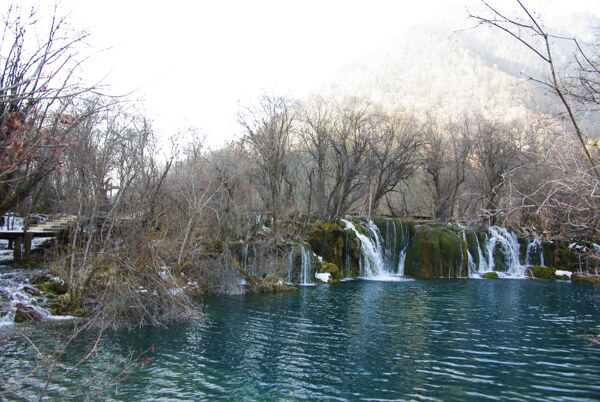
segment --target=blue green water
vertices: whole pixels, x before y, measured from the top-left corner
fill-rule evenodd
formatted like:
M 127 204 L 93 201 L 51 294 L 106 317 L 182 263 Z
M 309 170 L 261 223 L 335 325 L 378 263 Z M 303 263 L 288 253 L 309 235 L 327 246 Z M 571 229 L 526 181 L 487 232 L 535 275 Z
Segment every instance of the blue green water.
M 354 281 L 330 286 L 303 287 L 298 291 L 266 295 L 248 295 L 207 300 L 205 311 L 209 317 L 206 323 L 173 326 L 167 329 L 147 328 L 134 334 L 114 333 L 101 347 L 107 355 L 123 353 L 130 348 L 156 347 L 151 363 L 133 374 L 114 391 L 101 397 L 125 400 L 212 399 L 238 400 L 319 399 L 357 400 L 362 399 L 409 399 L 466 400 L 496 399 L 571 400 L 600 400 L 600 346 L 592 346 L 574 335 L 600 330 L 600 289 L 588 285 L 557 281 L 527 280 L 417 280 L 397 282 Z M 63 384 L 62 397 L 76 393 L 77 382 Z

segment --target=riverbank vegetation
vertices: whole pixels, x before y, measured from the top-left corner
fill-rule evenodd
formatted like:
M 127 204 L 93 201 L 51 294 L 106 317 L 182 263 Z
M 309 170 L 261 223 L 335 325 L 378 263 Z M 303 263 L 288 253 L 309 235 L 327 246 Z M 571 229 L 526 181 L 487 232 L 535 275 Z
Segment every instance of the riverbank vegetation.
M 538 234 L 549 239 L 597 239 L 599 229 L 597 127 L 589 115 L 598 113 L 599 43 L 586 45 L 573 41 L 575 55 L 561 71 L 550 59 L 551 80 L 546 82 L 544 70 L 538 77 L 565 106 L 564 113 L 539 112 L 523 118 L 489 114 L 482 110 L 465 110 L 456 116 L 438 115 L 435 110 L 391 109 L 365 98 L 339 98 L 322 96 L 294 99 L 269 93 L 239 108 L 240 137 L 219 149 L 210 149 L 195 130 L 172 137 L 170 150 L 159 146 L 158 137 L 170 134 L 155 132 L 151 119 L 131 100 L 104 94 L 100 85 L 80 79 L 82 59 L 77 51 L 87 36 L 71 29 L 58 11 L 45 29 L 46 42 L 32 42 L 37 14 L 13 5 L 5 15 L 0 64 L 0 213 L 15 212 L 26 217 L 33 213 L 77 215 L 79 219 L 68 237 L 57 243 L 54 252 L 46 261 L 52 272 L 66 282 L 68 289 L 55 306 L 57 312 L 68 314 L 96 313 L 106 320 L 131 327 L 148 324 L 164 324 L 197 315 L 192 299 L 211 293 L 241 293 L 240 277 L 270 289 L 277 287 L 288 252 L 285 245 L 306 243 L 315 252 L 310 236 L 344 216 L 387 216 L 516 227 L 535 227 Z M 269 282 L 249 270 L 243 249 L 252 246 L 252 258 L 274 277 Z M 325 252 L 335 253 L 324 263 L 333 263 L 341 256 L 333 243 Z M 339 279 L 341 274 L 332 267 L 330 274 Z M 481 19 L 485 23 L 494 25 L 492 19 Z

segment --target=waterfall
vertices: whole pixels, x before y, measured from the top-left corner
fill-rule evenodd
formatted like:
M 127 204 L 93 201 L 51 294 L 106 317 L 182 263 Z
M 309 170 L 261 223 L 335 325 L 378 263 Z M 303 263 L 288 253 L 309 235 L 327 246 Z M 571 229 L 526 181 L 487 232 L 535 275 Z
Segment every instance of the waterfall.
M 244 272 L 248 273 L 248 244 L 246 243 L 245 242 L 242 246 L 242 268 L 244 271 Z
M 313 258 L 312 252 L 305 247 L 304 245 L 300 245 L 301 265 L 300 275 L 299 282 L 300 285 L 308 285 L 313 284 L 313 271 L 314 273 L 312 257 Z
M 410 242 L 410 231 L 408 225 L 403 224 L 403 222 L 399 221 L 400 225 L 400 229 L 402 236 L 402 247 L 399 254 L 397 269 L 396 271 L 399 276 L 403 276 L 404 274 L 406 258 L 407 253 Z
M 477 273 L 478 273 L 478 267 L 474 260 L 472 255 L 468 247 L 468 243 L 467 239 L 466 232 L 467 231 L 463 230 L 462 235 L 463 235 L 463 239 L 467 245 L 468 267 L 468 276 L 470 277 Z M 481 252 L 478 240 L 477 241 L 478 247 L 480 254 Z M 477 238 L 476 234 L 475 237 Z
M 310 285 L 314 284 L 314 267 L 313 263 L 314 253 L 302 244 L 298 244 L 293 246 L 288 255 L 286 263 L 287 271 L 287 281 L 289 284 L 306 285 Z
M 345 225 L 346 229 L 354 232 L 361 242 L 360 275 L 366 278 L 372 278 L 383 275 L 385 273 L 381 250 L 377 250 L 377 245 L 368 237 L 360 233 L 351 222 L 341 219 L 341 222 Z
M 360 276 L 366 279 L 383 280 L 399 280 L 397 271 L 398 267 L 386 264 L 386 262 L 395 261 L 395 250 L 384 241 L 377 226 L 371 221 L 362 227 L 369 231 L 369 236 L 361 234 L 351 222 L 341 219 L 347 230 L 351 230 L 359 239 L 361 243 L 359 268 L 360 272 Z M 394 233 L 394 239 L 396 234 Z
M 542 243 L 540 238 L 535 238 L 534 240 L 530 241 L 527 247 L 526 260 L 526 266 L 545 266 L 543 250 Z
M 456 258 L 450 263 L 437 255 L 436 275 L 445 277 L 462 276 L 478 278 L 489 272 L 496 271 L 501 278 L 526 278 L 527 266 L 540 263 L 544 264 L 541 239 L 532 240 L 527 246 L 527 260 L 525 264 L 521 264 L 520 247 L 517 235 L 506 228 L 492 226 L 483 234 L 471 233 L 469 228 L 458 225 L 460 227 L 444 227 L 441 232 L 440 249 L 435 249 L 436 254 L 445 249 L 445 258 Z M 427 250 L 414 251 L 415 241 L 423 242 L 430 241 L 428 237 L 418 237 L 414 239 L 411 223 L 396 219 L 385 219 L 377 220 L 377 225 L 372 221 L 360 221 L 360 227 L 345 219 L 340 220 L 346 230 L 343 262 L 346 273 L 348 269 L 348 248 L 349 236 L 355 235 L 360 241 L 359 276 L 365 279 L 388 280 L 396 280 L 405 275 L 405 266 L 411 269 L 410 275 L 419 275 L 420 263 L 410 259 L 420 254 L 431 252 Z M 455 241 L 455 236 L 460 243 L 461 251 L 456 251 L 459 246 Z M 438 226 L 432 225 L 433 234 Z
M 526 267 L 520 263 L 519 257 L 520 253 L 520 248 L 517 235 L 504 228 L 493 226 L 489 228 L 489 237 L 486 241 L 484 252 L 480 259 L 480 265 L 478 270 L 478 274 L 505 269 L 505 271 L 500 273 L 501 276 L 519 278 L 525 277 Z M 502 260 L 504 263 L 504 267 L 496 267 L 496 257 L 494 253 L 497 249 L 501 252 Z
M 347 232 L 346 232 L 345 236 L 344 245 L 344 275 L 346 278 L 350 277 L 350 273 L 351 269 L 350 270 L 349 255 L 349 236 Z
M 475 238 L 477 242 L 478 255 L 479 259 L 479 266 L 477 271 L 479 272 L 476 272 L 480 274 L 491 271 L 490 270 L 485 257 L 484 259 L 484 256 L 479 239 L 477 235 L 475 235 Z M 487 240 L 487 234 L 486 236 L 486 242 Z
M 7 266 L 0 265 L 0 328 L 13 324 L 18 310 L 31 314 L 42 320 L 69 320 L 75 318 L 71 316 L 56 316 L 52 314 L 48 306 L 54 297 L 40 291 L 31 282 L 34 277 L 42 273 L 40 270 L 32 270 L 12 269 Z M 52 281 L 60 281 L 60 279 L 55 277 L 47 277 Z
M 391 267 L 395 266 L 395 261 L 398 256 L 397 255 L 396 250 L 397 236 L 395 220 L 391 219 L 385 219 L 385 234 L 384 261 L 386 267 Z
M 294 247 L 292 247 L 286 258 L 286 264 L 287 280 L 287 284 L 291 284 L 293 283 L 294 275 Z

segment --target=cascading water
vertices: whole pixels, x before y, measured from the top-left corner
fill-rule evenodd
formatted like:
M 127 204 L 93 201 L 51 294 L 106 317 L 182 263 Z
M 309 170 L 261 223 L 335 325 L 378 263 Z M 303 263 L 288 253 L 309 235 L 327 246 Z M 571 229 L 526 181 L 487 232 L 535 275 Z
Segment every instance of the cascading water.
M 314 283 L 313 279 L 314 271 L 312 259 L 313 257 L 312 252 L 305 247 L 304 245 L 300 245 L 301 261 L 301 267 L 299 283 L 301 285 L 309 285 Z
M 385 246 L 383 251 L 384 253 L 384 262 L 386 267 L 390 267 L 395 266 L 395 260 L 399 257 L 396 252 L 397 234 L 396 230 L 396 225 L 395 220 L 391 219 L 385 219 L 385 239 L 384 244 Z
M 401 247 L 398 260 L 397 271 L 396 271 L 399 276 L 404 276 L 405 267 L 406 259 L 407 254 L 410 243 L 410 228 L 405 222 L 399 221 L 401 237 L 401 242 L 400 247 Z
M 315 276 L 313 260 L 315 255 L 312 251 L 303 245 L 299 244 L 293 246 L 288 255 L 286 264 L 287 266 L 287 281 L 289 284 L 306 285 L 314 285 L 314 274 Z
M 367 278 L 374 278 L 385 274 L 384 264 L 381 252 L 370 238 L 360 233 L 351 222 L 341 219 L 341 222 L 345 225 L 346 229 L 354 232 L 361 242 L 360 273 L 361 276 Z
M 419 276 L 420 262 L 415 263 L 414 258 L 430 252 L 422 249 L 416 250 L 412 240 L 419 241 L 419 247 L 434 247 L 436 254 L 431 259 L 425 258 L 425 264 L 436 261 L 439 276 L 450 277 L 462 276 L 479 278 L 492 271 L 505 278 L 525 278 L 528 266 L 536 264 L 544 265 L 542 244 L 540 238 L 529 242 L 526 262 L 521 260 L 519 239 L 516 234 L 507 229 L 496 226 L 489 227 L 487 231 L 479 234 L 464 226 L 453 227 L 447 226 L 442 230 L 435 223 L 418 233 L 414 233 L 414 223 L 395 219 L 380 219 L 378 223 L 362 221 L 360 231 L 349 220 L 340 220 L 349 235 L 354 234 L 360 241 L 359 276 L 368 279 L 391 279 L 405 275 L 405 266 L 410 268 L 411 275 Z M 346 235 L 346 251 L 344 263 L 348 266 L 348 235 Z M 455 258 L 455 263 L 447 263 L 447 258 Z M 462 238 L 458 243 L 454 237 Z M 462 252 L 456 250 L 461 246 Z M 440 259 L 440 253 L 445 253 Z
M 399 280 L 398 275 L 398 267 L 394 265 L 395 257 L 395 242 L 393 247 L 385 242 L 381 235 L 378 227 L 371 221 L 362 227 L 369 231 L 369 236 L 361 234 L 351 222 L 341 219 L 347 230 L 351 230 L 359 239 L 361 243 L 359 268 L 361 277 L 373 280 Z M 394 225 L 394 235 L 390 237 L 396 238 Z M 404 261 L 402 261 L 402 269 L 404 265 Z M 398 259 L 402 259 L 401 255 Z
M 478 273 L 478 267 L 474 260 L 472 255 L 470 251 L 467 246 L 468 266 L 468 276 L 470 277 L 477 273 Z M 464 240 L 467 244 L 467 240 L 466 231 L 463 230 L 462 235 Z M 477 239 L 477 244 L 479 249 L 479 243 Z M 479 251 L 481 253 L 480 248 Z M 476 235 L 475 238 L 477 238 Z
M 15 270 L 5 266 L 0 266 L 0 299 L 2 302 L 0 306 L 0 326 L 11 325 L 14 321 L 16 312 L 20 308 L 24 308 L 28 309 L 34 314 L 42 318 L 50 318 L 51 314 L 49 310 L 43 306 L 45 299 L 43 299 L 42 293 L 30 285 L 30 279 L 37 271 Z
M 489 236 L 486 240 L 483 251 L 480 255 L 480 263 L 477 272 L 474 276 L 480 275 L 486 272 L 495 271 L 502 277 L 522 278 L 526 276 L 526 266 L 521 264 L 519 258 L 520 252 L 520 248 L 517 235 L 504 228 L 493 226 L 489 228 Z M 496 267 L 497 257 L 495 254 L 496 250 L 501 253 L 502 266 Z
M 543 249 L 541 239 L 536 237 L 535 239 L 530 241 L 527 247 L 526 260 L 526 266 L 545 266 Z
M 18 310 L 25 311 L 40 318 L 47 319 L 70 319 L 74 317 L 63 316 L 53 316 L 49 310 L 43 306 L 48 304 L 47 295 L 37 289 L 30 283 L 32 278 L 42 272 L 38 270 L 29 270 L 15 269 L 7 265 L 0 265 L 0 326 L 11 325 L 14 321 Z M 0 230 L 23 230 L 24 224 L 24 218 L 12 215 L 1 216 Z M 8 262 L 12 261 L 12 250 L 8 250 L 8 240 L 0 240 L 0 260 L 4 262 Z M 38 246 L 48 238 L 36 238 L 32 243 L 33 248 Z

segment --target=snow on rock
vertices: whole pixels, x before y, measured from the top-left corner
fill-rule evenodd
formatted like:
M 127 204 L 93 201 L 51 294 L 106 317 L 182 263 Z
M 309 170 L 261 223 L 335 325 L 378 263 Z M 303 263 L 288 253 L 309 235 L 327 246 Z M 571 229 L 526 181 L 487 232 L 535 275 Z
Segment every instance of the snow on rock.
M 316 273 L 315 276 L 315 278 L 321 281 L 326 283 L 329 282 L 331 274 L 329 273 Z

